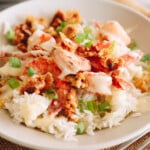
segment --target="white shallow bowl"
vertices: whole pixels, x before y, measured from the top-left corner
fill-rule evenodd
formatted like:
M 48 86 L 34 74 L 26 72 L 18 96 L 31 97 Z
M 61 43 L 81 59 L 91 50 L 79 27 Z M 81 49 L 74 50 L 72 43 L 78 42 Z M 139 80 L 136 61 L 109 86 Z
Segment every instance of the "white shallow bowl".
M 15 6 L 4 11 L 0 13 L 0 26 L 3 21 L 9 21 L 13 25 L 24 20 L 25 16 L 31 14 L 36 16 L 40 16 L 49 17 L 59 8 L 66 10 L 71 9 L 76 9 L 80 11 L 82 16 L 87 20 L 98 20 L 104 22 L 108 20 L 116 20 L 120 22 L 126 29 L 133 29 L 131 35 L 138 43 L 141 48 L 146 52 L 148 52 L 150 47 L 149 41 L 150 37 L 150 21 L 143 16 L 136 12 L 121 5 L 113 3 L 109 1 L 97 0 L 43 0 L 44 1 L 38 0 L 34 1 L 29 1 Z M 106 129 L 99 131 L 93 136 L 82 135 L 76 137 L 78 141 L 76 142 L 66 142 L 61 139 L 57 139 L 50 135 L 36 130 L 25 127 L 25 126 L 14 123 L 7 113 L 6 111 L 0 110 L 0 136 L 8 140 L 21 145 L 32 148 L 46 150 L 93 150 L 100 149 L 116 145 L 129 140 L 140 134 L 144 131 L 150 128 L 150 112 L 148 112 L 139 117 L 130 117 L 123 121 L 121 125 L 110 129 Z M 0 32 L 0 45 L 3 41 L 2 35 Z M 0 30 L 1 32 L 1 25 Z

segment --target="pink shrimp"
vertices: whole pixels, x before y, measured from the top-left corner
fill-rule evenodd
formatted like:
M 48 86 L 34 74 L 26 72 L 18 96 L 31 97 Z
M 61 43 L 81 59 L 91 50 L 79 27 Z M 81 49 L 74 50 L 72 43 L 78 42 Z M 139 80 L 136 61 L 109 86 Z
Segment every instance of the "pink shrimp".
M 123 79 L 123 78 L 119 76 L 121 72 L 120 72 L 119 68 L 118 70 L 113 71 L 111 77 L 112 75 L 112 83 L 114 87 L 115 85 L 115 87 L 123 90 L 128 88 L 132 85 L 127 81 Z
M 56 64 L 53 59 L 49 59 L 45 57 L 39 57 L 34 59 L 28 63 L 27 64 L 24 69 L 23 73 L 24 75 L 27 74 L 27 71 L 29 67 L 30 67 L 34 68 L 37 72 L 39 74 L 46 74 L 48 72 L 52 73 L 54 77 L 54 78 L 58 76 L 61 72 L 57 65 Z
M 131 54 L 126 54 L 120 57 L 124 60 L 126 66 L 132 63 L 141 59 L 144 53 L 140 50 L 136 50 L 136 51 L 129 53 Z

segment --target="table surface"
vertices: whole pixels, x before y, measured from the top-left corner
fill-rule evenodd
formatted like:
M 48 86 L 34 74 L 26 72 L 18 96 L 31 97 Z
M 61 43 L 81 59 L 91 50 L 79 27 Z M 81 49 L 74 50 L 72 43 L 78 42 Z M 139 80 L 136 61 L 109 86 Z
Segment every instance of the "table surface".
M 26 148 L 21 146 L 10 142 L 2 138 L 0 138 L 0 150 L 30 150 L 32 149 Z M 24 0 L 0 0 L 0 10 L 4 10 L 2 9 L 7 8 L 10 6 L 15 5 L 15 4 L 20 2 Z M 150 137 L 150 131 L 148 134 L 144 136 L 129 147 L 128 146 L 128 150 L 136 150 L 135 146 L 136 147 L 137 146 L 149 137 Z M 150 8 L 150 1 L 146 0 L 136 0 L 139 2 L 143 5 L 144 5 L 148 8 Z M 107 150 L 116 150 L 118 146 L 113 146 L 115 147 L 104 149 Z M 150 144 L 147 146 L 146 146 L 144 150 L 150 150 Z

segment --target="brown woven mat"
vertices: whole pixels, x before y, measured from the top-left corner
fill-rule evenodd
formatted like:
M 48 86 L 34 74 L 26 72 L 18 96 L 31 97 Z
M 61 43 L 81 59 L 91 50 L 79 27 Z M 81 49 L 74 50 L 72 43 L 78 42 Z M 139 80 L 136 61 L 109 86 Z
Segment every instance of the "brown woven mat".
M 12 143 L 5 140 L 1 138 L 0 139 L 0 150 L 31 150 L 33 149 L 26 148 Z M 129 147 L 128 146 L 127 150 L 136 150 L 136 147 L 145 140 L 149 137 L 150 137 L 150 132 L 144 136 Z M 104 149 L 107 150 L 117 150 L 115 149 L 119 146 L 113 146 L 115 147 Z M 147 146 L 146 146 L 144 150 L 150 150 L 150 144 Z

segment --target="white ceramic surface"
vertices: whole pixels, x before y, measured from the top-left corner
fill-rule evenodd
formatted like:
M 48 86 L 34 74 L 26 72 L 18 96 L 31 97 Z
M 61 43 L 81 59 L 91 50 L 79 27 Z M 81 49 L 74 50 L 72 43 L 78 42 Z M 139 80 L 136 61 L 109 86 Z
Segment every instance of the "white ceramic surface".
M 15 24 L 23 20 L 26 15 L 31 14 L 37 16 L 43 16 L 50 17 L 58 8 L 67 9 L 78 9 L 83 17 L 87 20 L 95 19 L 99 20 L 103 22 L 109 20 L 117 20 L 127 29 L 131 28 L 134 29 L 131 35 L 138 43 L 142 49 L 146 52 L 148 52 L 150 47 L 149 41 L 150 37 L 150 21 L 144 16 L 139 14 L 128 8 L 118 4 L 115 4 L 109 1 L 105 0 L 52 0 L 38 0 L 34 1 L 29 1 L 18 5 L 8 9 L 0 13 L 0 32 L 1 30 L 1 24 L 4 20 L 8 21 L 12 24 Z M 33 129 L 27 128 L 25 126 L 14 123 L 7 113 L 0 109 L 0 136 L 15 143 L 17 143 L 25 146 L 42 150 L 78 150 L 94 150 L 109 147 L 124 142 L 133 138 L 149 128 L 150 128 L 150 112 L 148 112 L 139 117 L 132 117 L 128 118 L 119 126 L 114 128 L 102 130 L 97 132 L 94 136 L 89 136 L 85 135 L 77 136 L 77 142 L 66 142 L 61 139 L 57 139 L 50 135 Z M 3 42 L 1 32 L 0 34 L 0 43 Z

